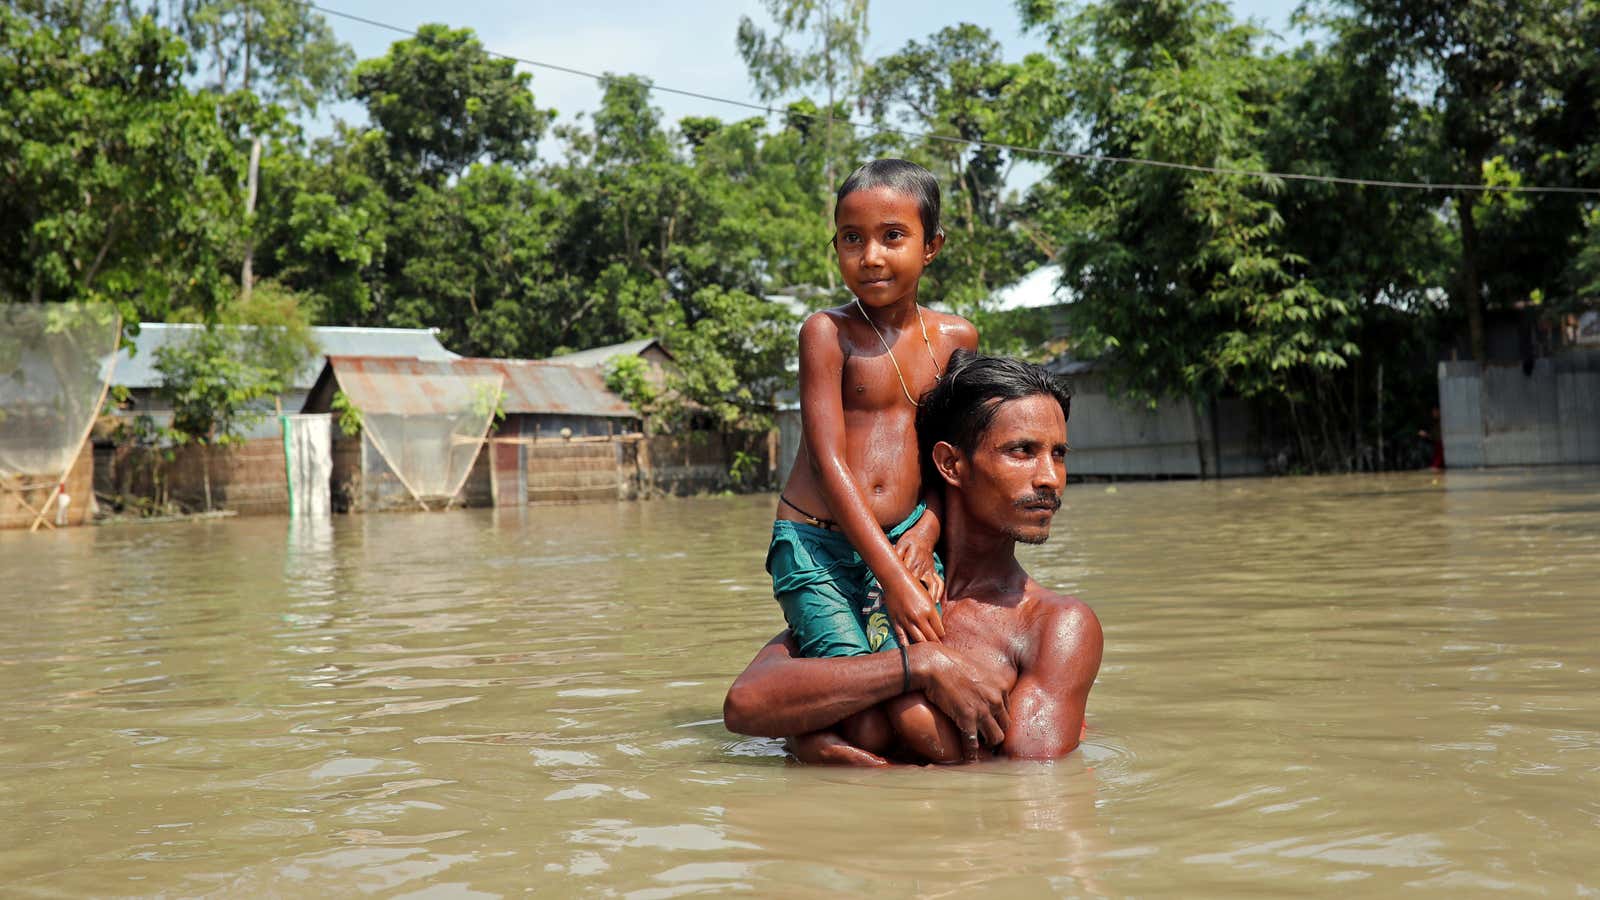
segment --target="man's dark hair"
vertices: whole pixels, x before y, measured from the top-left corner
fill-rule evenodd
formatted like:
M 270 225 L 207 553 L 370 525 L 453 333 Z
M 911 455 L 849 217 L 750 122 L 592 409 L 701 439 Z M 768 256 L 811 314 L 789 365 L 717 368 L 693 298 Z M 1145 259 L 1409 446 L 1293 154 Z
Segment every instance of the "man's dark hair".
M 917 202 L 925 243 L 930 243 L 942 230 L 940 223 L 941 205 L 940 187 L 937 179 L 927 168 L 903 159 L 885 158 L 871 161 L 858 168 L 840 185 L 836 197 L 836 205 L 850 194 L 862 190 L 884 187 L 909 195 Z
M 916 418 L 919 452 L 925 483 L 938 483 L 939 475 L 933 464 L 932 449 L 940 441 L 947 442 L 967 453 L 973 452 L 991 424 L 1001 402 L 1038 395 L 1050 396 L 1058 402 L 1065 418 L 1070 417 L 1071 391 L 1067 383 L 1040 366 L 1015 359 L 981 355 L 959 348 L 951 357 L 944 375 L 929 392 L 923 395 Z

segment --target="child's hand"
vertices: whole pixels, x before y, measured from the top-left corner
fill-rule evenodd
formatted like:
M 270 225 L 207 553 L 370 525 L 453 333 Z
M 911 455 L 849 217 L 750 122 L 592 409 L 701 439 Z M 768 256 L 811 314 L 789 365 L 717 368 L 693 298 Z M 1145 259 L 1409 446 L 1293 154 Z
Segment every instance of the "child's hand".
M 937 570 L 932 547 L 906 536 L 895 544 L 895 550 L 900 559 L 912 576 L 922 583 L 927 590 L 931 600 L 936 606 L 943 603 L 945 596 L 944 580 Z
M 912 642 L 940 642 L 944 634 L 942 619 L 927 590 L 912 581 L 908 597 L 899 591 L 884 588 L 884 603 L 894 624 L 896 638 L 906 647 Z

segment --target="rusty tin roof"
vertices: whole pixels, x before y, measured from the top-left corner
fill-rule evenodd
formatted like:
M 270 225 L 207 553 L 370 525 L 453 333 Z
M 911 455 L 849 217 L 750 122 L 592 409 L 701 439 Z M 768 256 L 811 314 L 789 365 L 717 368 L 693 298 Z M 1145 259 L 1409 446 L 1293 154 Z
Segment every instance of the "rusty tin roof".
M 592 369 L 522 360 L 462 358 L 447 360 L 426 360 L 406 357 L 328 356 L 328 365 L 347 393 L 369 396 L 382 392 L 384 409 L 364 411 L 394 414 L 434 414 L 448 411 L 437 408 L 441 382 L 455 383 L 464 377 L 502 376 L 503 408 L 507 414 L 561 414 L 614 418 L 638 418 L 638 414 L 619 397 L 606 389 L 601 373 Z

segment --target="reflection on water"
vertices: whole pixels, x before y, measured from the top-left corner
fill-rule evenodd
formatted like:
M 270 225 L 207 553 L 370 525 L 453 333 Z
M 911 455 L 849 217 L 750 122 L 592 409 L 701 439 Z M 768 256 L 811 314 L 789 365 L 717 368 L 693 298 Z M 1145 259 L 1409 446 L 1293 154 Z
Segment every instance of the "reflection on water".
M 1209 896 L 1425 890 L 1451 895 L 1511 890 L 1567 894 L 1600 891 L 1589 857 L 1600 823 L 1600 652 L 1591 623 L 1600 559 L 1600 471 L 1563 469 L 1380 477 L 1072 486 L 1052 543 L 1023 553 L 1038 578 L 1087 599 L 1104 622 L 1108 645 L 1082 751 L 1058 762 L 865 773 L 792 766 L 775 742 L 728 735 L 718 718 L 725 685 L 781 622 L 761 568 L 771 497 L 359 517 L 314 522 L 266 519 L 0 535 L 5 631 L 0 641 L 0 800 L 13 840 L 0 842 L 0 874 L 12 892 L 43 896 L 380 894 L 494 896 L 595 891 L 649 898 L 723 889 L 775 894 L 953 895 L 957 892 Z

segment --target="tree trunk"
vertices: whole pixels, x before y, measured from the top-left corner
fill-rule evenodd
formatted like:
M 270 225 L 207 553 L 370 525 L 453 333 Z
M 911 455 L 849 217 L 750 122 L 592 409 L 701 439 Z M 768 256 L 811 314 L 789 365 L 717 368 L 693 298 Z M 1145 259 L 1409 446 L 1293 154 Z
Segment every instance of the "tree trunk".
M 1381 362 L 1377 368 L 1376 385 L 1376 404 L 1377 408 L 1376 423 L 1377 471 L 1383 471 L 1385 462 L 1384 455 L 1384 432 L 1383 428 L 1384 408 L 1384 368 Z
M 1473 215 L 1477 197 L 1469 192 L 1464 192 L 1457 200 L 1457 208 L 1460 225 L 1462 253 L 1459 292 L 1459 302 L 1466 312 L 1469 332 L 1470 349 L 1473 359 L 1480 365 L 1487 363 L 1486 342 L 1481 277 L 1478 265 L 1479 253 L 1479 237 Z
M 251 27 L 252 23 L 251 8 L 247 2 L 244 9 L 243 20 L 243 72 L 242 83 L 244 90 L 248 92 L 251 88 Z
M 205 506 L 205 511 L 210 512 L 213 507 L 210 473 L 210 445 L 200 445 L 202 452 L 202 460 Z
M 257 198 L 259 165 L 262 147 L 261 139 L 257 136 L 252 138 L 252 142 L 247 175 L 247 189 L 245 213 L 246 231 L 240 282 L 241 286 L 241 300 L 246 303 L 250 302 L 253 284 L 253 267 L 254 233 L 252 220 Z
M 253 263 L 254 241 L 253 225 L 250 220 L 253 215 L 256 203 L 258 174 L 261 151 L 261 141 L 259 136 L 252 136 L 251 149 L 247 173 L 247 190 L 245 214 L 245 238 L 241 271 L 241 302 L 250 302 L 253 286 Z M 252 8 L 246 3 L 243 15 L 243 63 L 242 86 L 245 91 L 250 91 L 252 86 Z

